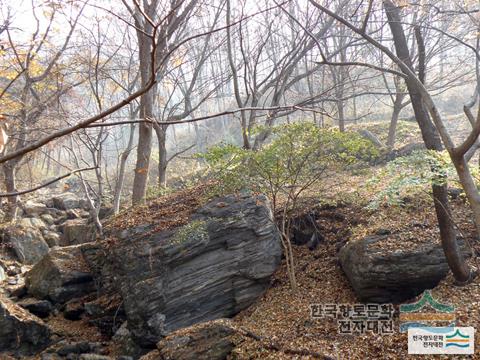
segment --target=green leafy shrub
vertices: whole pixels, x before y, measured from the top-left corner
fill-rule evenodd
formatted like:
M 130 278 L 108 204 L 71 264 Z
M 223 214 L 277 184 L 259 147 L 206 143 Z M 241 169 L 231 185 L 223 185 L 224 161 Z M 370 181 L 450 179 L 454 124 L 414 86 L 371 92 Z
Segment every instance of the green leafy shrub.
M 322 129 L 310 123 L 296 123 L 272 127 L 272 139 L 258 151 L 248 150 L 229 144 L 221 144 L 210 148 L 208 153 L 198 155 L 203 158 L 209 166 L 211 176 L 218 180 L 217 190 L 221 193 L 229 193 L 243 189 L 247 189 L 264 193 L 269 196 L 276 208 L 278 196 L 283 195 L 287 198 L 287 205 L 291 206 L 294 199 L 302 192 L 314 185 L 319 185 L 323 179 L 329 176 L 334 176 L 335 171 L 342 170 L 360 162 L 367 162 L 379 156 L 378 151 L 371 142 L 363 138 L 355 132 L 341 132 L 335 129 Z
M 410 196 L 429 192 L 432 183 L 440 185 L 444 184 L 448 181 L 456 181 L 456 173 L 454 168 L 447 153 L 427 150 L 420 150 L 414 152 L 408 156 L 396 158 L 395 160 L 391 161 L 367 182 L 367 186 L 373 189 L 376 194 L 368 206 L 371 209 L 376 209 L 383 204 L 393 206 L 404 205 L 404 200 Z

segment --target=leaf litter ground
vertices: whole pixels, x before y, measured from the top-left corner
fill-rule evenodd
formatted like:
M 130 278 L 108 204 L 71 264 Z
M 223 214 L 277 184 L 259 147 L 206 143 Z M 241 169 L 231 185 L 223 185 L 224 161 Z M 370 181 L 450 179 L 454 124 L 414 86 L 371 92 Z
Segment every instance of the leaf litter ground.
M 351 241 L 386 230 L 390 232 L 389 241 L 383 244 L 390 251 L 400 248 L 421 246 L 425 242 L 439 242 L 439 237 L 433 207 L 421 203 L 422 206 L 386 207 L 378 211 L 367 211 L 356 206 L 348 205 L 323 213 L 319 220 L 324 230 L 325 241 L 315 250 L 311 251 L 305 247 L 294 246 L 297 279 L 299 287 L 298 293 L 292 292 L 289 286 L 285 262 L 272 278 L 272 285 L 263 297 L 247 310 L 236 316 L 235 321 L 238 325 L 272 341 L 281 344 L 283 348 L 304 349 L 320 353 L 339 359 L 413 359 L 419 356 L 407 355 L 407 335 L 399 332 L 398 305 L 396 309 L 394 334 L 381 336 L 371 333 L 360 335 L 342 335 L 338 333 L 336 319 L 312 319 L 310 315 L 310 304 L 321 303 L 359 303 L 342 271 L 336 256 L 339 243 L 345 240 L 346 235 Z M 457 326 L 473 326 L 478 329 L 480 325 L 480 277 L 467 286 L 459 287 L 453 285 L 453 279 L 451 274 L 432 291 L 433 296 L 442 303 L 453 304 L 456 308 Z M 292 356 L 278 351 L 266 350 L 265 344 L 248 338 L 238 346 L 232 359 L 310 359 L 314 356 Z M 459 199 L 453 202 L 453 214 L 455 222 L 465 237 L 471 240 L 474 236 L 474 229 L 469 211 L 464 203 Z M 480 354 L 480 342 L 477 334 L 476 339 L 476 352 Z M 453 357 L 427 356 L 421 359 L 440 359 Z M 479 253 L 480 247 L 474 242 L 475 254 Z M 471 359 L 480 359 L 480 355 L 472 355 Z

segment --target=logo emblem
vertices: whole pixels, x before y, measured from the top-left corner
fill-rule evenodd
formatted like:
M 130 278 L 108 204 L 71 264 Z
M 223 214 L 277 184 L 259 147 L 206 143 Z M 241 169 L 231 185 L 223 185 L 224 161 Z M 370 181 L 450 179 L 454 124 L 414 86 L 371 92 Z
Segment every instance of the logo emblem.
M 408 329 L 408 354 L 474 354 L 474 327 L 412 327 Z
M 446 348 L 450 347 L 469 348 L 470 336 L 465 334 L 462 334 L 458 328 L 457 328 L 454 334 L 450 335 L 446 335 Z
M 455 310 L 454 306 L 447 304 L 443 304 L 434 299 L 430 291 L 426 290 L 422 295 L 422 296 L 417 302 L 409 304 L 402 304 L 400 307 L 400 313 L 399 317 L 400 323 L 400 332 L 406 332 L 409 328 L 424 327 L 428 327 L 429 322 L 437 323 L 441 322 L 443 326 L 447 326 L 451 329 L 455 324 L 456 317 L 454 311 Z

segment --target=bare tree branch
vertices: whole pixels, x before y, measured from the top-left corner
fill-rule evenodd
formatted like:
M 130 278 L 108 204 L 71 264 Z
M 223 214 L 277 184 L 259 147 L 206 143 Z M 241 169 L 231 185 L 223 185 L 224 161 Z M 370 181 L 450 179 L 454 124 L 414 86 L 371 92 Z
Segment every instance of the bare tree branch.
M 33 192 L 48 186 L 65 178 L 77 173 L 84 171 L 93 170 L 97 168 L 95 167 L 91 167 L 87 168 L 77 169 L 58 177 L 51 180 L 47 182 L 37 186 L 30 189 L 15 192 L 5 193 L 0 193 L 0 198 L 5 197 L 10 197 L 17 196 Z

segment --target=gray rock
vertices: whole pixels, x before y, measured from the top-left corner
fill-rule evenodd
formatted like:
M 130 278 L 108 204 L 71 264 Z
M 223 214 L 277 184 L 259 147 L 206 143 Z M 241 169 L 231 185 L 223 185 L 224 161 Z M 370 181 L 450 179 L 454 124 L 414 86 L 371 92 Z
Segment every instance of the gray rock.
M 68 178 L 64 181 L 63 186 L 64 191 L 68 190 L 71 192 L 77 193 L 81 193 L 83 190 L 82 183 L 81 185 L 81 180 L 77 177 L 72 177 Z
M 236 332 L 230 323 L 227 319 L 222 319 L 195 325 L 190 328 L 182 329 L 161 340 L 157 345 L 160 356 L 159 359 L 166 360 L 225 360 L 230 353 L 234 349 L 235 345 L 231 338 Z
M 43 214 L 39 217 L 47 224 L 50 225 L 54 224 L 55 219 L 54 218 L 50 213 L 46 213 L 48 214 Z
M 66 247 L 53 249 L 26 274 L 26 284 L 29 294 L 40 299 L 48 299 L 55 303 L 64 303 L 71 299 L 83 296 L 95 290 L 93 279 L 88 266 L 84 260 L 80 245 Z
M 59 233 L 57 234 L 62 234 L 63 228 L 63 222 L 62 220 L 62 225 L 53 225 L 49 226 L 49 228 L 48 230 L 52 232 Z M 64 220 L 66 220 L 65 218 Z
M 86 243 L 93 241 L 95 238 L 95 226 L 89 222 L 85 219 L 71 219 L 64 222 L 63 228 L 63 245 L 65 246 Z
M 47 347 L 50 341 L 51 332 L 47 325 L 42 322 L 42 320 L 31 314 L 23 308 L 4 298 L 0 298 L 0 353 L 4 351 L 13 351 L 20 356 L 29 355 L 40 351 Z
M 64 358 L 59 355 L 55 353 L 42 353 L 41 356 L 41 360 L 64 360 Z
M 144 354 L 145 350 L 141 348 L 137 345 L 133 339 L 129 330 L 128 329 L 128 323 L 124 322 L 117 330 L 112 338 L 112 340 L 116 345 L 119 349 L 121 353 L 137 358 Z
M 22 218 L 17 221 L 17 225 L 24 227 L 30 227 L 35 228 L 40 230 L 47 229 L 47 226 L 41 219 L 37 218 Z
M 47 318 L 53 310 L 53 305 L 47 300 L 40 300 L 32 298 L 26 298 L 17 303 L 23 308 L 27 310 L 31 313 L 41 318 Z
M 171 331 L 203 321 L 232 316 L 251 305 L 268 287 L 270 277 L 279 265 L 282 253 L 280 237 L 265 197 L 229 196 L 211 202 L 193 214 L 188 224 L 179 228 L 145 236 L 144 230 L 132 229 L 114 244 L 110 250 L 117 285 L 123 298 L 129 328 L 135 340 L 143 346 L 150 346 Z
M 62 346 L 56 351 L 58 355 L 65 356 L 72 354 L 79 354 L 94 353 L 98 353 L 101 348 L 101 344 L 94 342 L 81 341 L 81 342 L 68 343 Z
M 115 294 L 105 294 L 92 301 L 86 302 L 84 304 L 84 308 L 86 313 L 91 319 L 104 318 L 107 316 L 112 316 L 112 321 L 114 316 L 117 316 L 120 321 L 120 316 L 122 312 L 122 301 L 121 297 Z
M 98 215 L 100 219 L 104 219 L 112 215 L 113 213 L 113 207 L 111 206 L 102 206 L 99 211 L 99 213 Z
M 37 201 L 44 203 L 47 207 L 48 208 L 54 208 L 54 203 L 52 198 L 51 197 L 47 197 L 49 198 L 40 199 Z
M 58 231 L 59 232 L 63 232 L 63 223 L 67 220 L 68 220 L 66 213 L 67 212 L 62 212 L 64 213 L 60 215 L 55 218 L 55 222 L 56 228 Z
M 56 246 L 60 246 L 61 242 L 61 237 L 58 233 L 50 231 L 47 231 L 43 236 L 45 241 L 51 249 L 52 248 Z
M 81 360 L 113 360 L 113 358 L 108 356 L 96 354 L 81 354 L 78 359 Z
M 374 235 L 360 240 L 347 243 L 339 252 L 340 263 L 356 294 L 361 301 L 368 302 L 387 303 L 391 302 L 398 303 L 416 296 L 425 290 L 435 287 L 447 274 L 449 270 L 443 250 L 440 244 L 425 244 L 415 248 L 407 247 L 392 251 L 390 246 L 381 246 L 382 241 L 388 240 L 388 235 Z M 468 256 L 468 251 L 463 247 L 465 255 Z
M 113 337 L 112 336 L 112 340 L 118 343 L 120 343 L 124 341 L 126 339 L 130 337 L 130 332 L 128 329 L 127 322 L 124 322 L 115 333 Z
M 53 202 L 53 206 L 57 209 L 62 210 L 79 209 L 86 208 L 86 204 L 85 200 L 78 198 L 75 194 L 68 192 L 67 192 L 52 198 Z
M 66 214 L 68 219 L 76 219 L 87 218 L 90 216 L 89 212 L 82 209 L 69 209 L 71 210 L 67 210 Z
M 139 358 L 139 360 L 163 360 L 159 351 L 158 350 L 154 350 L 150 352 Z
M 46 211 L 47 208 L 45 204 L 37 202 L 31 200 L 27 200 L 22 206 L 25 215 L 29 217 L 33 217 L 38 216 Z
M 52 216 L 56 222 L 59 219 L 66 219 L 67 217 L 66 212 L 65 210 L 61 210 L 54 207 L 47 207 L 47 214 Z
M 9 227 L 4 230 L 6 237 L 18 259 L 23 263 L 30 264 L 34 264 L 44 257 L 49 251 L 48 245 L 44 240 L 40 231 L 36 228 L 29 226 L 25 226 L 18 224 Z

